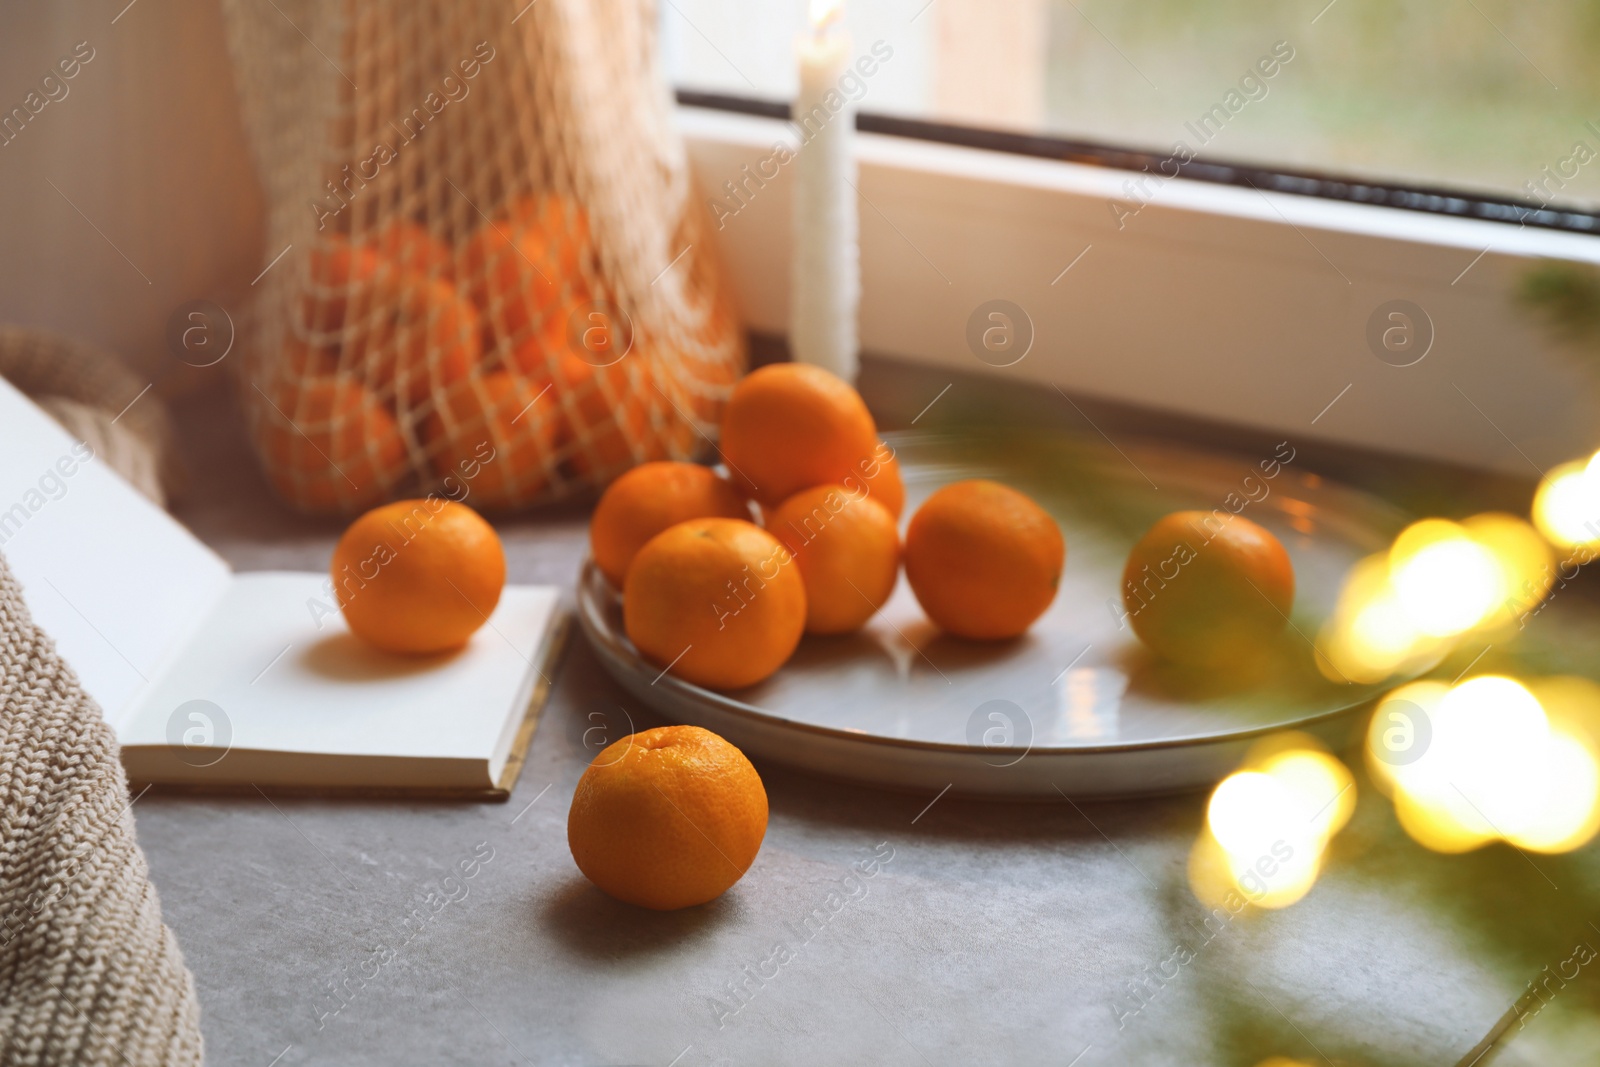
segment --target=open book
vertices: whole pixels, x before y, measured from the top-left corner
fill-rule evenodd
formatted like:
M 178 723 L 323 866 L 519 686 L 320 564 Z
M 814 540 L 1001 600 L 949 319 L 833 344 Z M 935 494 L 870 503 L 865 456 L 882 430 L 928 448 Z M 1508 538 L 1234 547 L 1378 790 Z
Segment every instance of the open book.
M 148 501 L 12 386 L 0 379 L 0 548 L 18 579 L 33 618 L 52 638 L 116 733 L 131 781 L 229 788 L 268 786 L 320 790 L 421 791 L 500 798 L 508 795 L 532 734 L 565 625 L 555 588 L 508 586 L 490 619 L 459 652 L 429 657 L 398 657 L 375 650 L 349 634 L 325 573 L 256 572 L 239 574 L 161 509 Z

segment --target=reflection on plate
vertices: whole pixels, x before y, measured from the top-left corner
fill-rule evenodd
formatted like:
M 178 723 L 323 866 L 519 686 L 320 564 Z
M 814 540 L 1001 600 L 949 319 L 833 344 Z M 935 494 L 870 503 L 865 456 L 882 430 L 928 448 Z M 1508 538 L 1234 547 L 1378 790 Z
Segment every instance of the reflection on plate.
M 967 477 L 995 477 L 1030 494 L 1060 522 L 1068 544 L 1067 569 L 1054 605 L 1025 636 L 1010 642 L 977 643 L 943 634 L 924 617 L 903 577 L 890 602 L 860 633 L 840 637 L 806 637 L 788 665 L 764 683 L 733 693 L 718 693 L 683 682 L 642 658 L 623 633 L 619 597 L 591 562 L 584 567 L 578 592 L 580 621 L 610 673 L 636 697 L 670 720 L 700 725 L 720 733 L 755 757 L 880 786 L 1026 797 L 1149 794 L 1208 786 L 1230 771 L 1254 737 L 1290 727 L 1342 739 L 1348 717 L 1377 695 L 1380 688 L 1327 680 L 1317 668 L 1311 641 L 1333 607 L 1346 570 L 1361 557 L 1383 548 L 1404 520 L 1384 503 L 1278 463 L 1273 478 L 1264 477 L 1261 458 L 1225 457 L 1152 445 L 1101 454 L 1069 439 L 1028 439 L 1026 448 L 981 447 L 931 435 L 889 435 L 907 484 L 907 516 L 938 486 Z M 1121 571 L 1129 548 L 1157 517 L 1179 508 L 1230 509 L 1244 502 L 1240 513 L 1283 539 L 1296 567 L 1297 592 L 1290 625 L 1255 661 L 1205 673 L 1151 657 L 1119 618 Z

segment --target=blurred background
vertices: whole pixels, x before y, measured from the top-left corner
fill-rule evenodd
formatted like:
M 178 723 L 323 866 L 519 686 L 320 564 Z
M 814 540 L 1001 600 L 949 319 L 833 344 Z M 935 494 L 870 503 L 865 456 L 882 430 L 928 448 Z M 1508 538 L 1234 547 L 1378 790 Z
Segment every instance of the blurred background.
M 968 125 L 1078 138 L 1166 153 L 1177 139 L 1197 147 L 1185 125 L 1212 108 L 1277 40 L 1295 46 L 1295 57 L 1202 153 L 1203 157 L 1525 198 L 1547 165 L 1562 181 L 1548 186 L 1552 204 L 1600 206 L 1600 129 L 1600 65 L 1600 2 L 1588 0 L 1529 4 L 1506 0 L 1202 0 L 1152 0 L 1134 5 L 1111 0 L 886 0 L 849 7 L 847 21 L 858 40 L 909 41 L 871 85 L 862 110 Z M 785 0 L 666 0 L 660 7 L 664 57 L 675 83 L 683 88 L 786 101 L 795 91 L 792 41 L 806 21 L 803 6 Z M 1588 162 L 1563 165 L 1581 141 L 1591 149 Z
M 866 112 L 1088 140 L 1166 154 L 1181 140 L 1207 159 L 1439 187 L 1585 210 L 1600 207 L 1600 0 L 1519 5 L 1511 0 L 1296 0 L 1155 0 L 1134 6 L 1107 0 L 883 0 L 849 7 L 845 18 L 858 41 L 893 41 L 896 55 L 871 81 L 859 106 Z M 10 6 L 0 43 L 0 112 L 10 115 L 79 41 L 93 56 L 59 99 L 0 139 L 0 318 L 65 331 L 118 350 L 147 371 L 163 361 L 162 328 L 170 310 L 200 294 L 231 307 L 271 256 L 261 248 L 262 199 L 240 128 L 220 16 L 214 0 L 135 1 L 125 7 L 76 2 Z M 789 0 L 664 0 L 657 7 L 666 73 L 677 88 L 780 102 L 795 92 L 794 40 L 808 18 L 803 4 Z M 1294 55 L 1203 147 L 1188 126 L 1220 103 L 1280 40 Z

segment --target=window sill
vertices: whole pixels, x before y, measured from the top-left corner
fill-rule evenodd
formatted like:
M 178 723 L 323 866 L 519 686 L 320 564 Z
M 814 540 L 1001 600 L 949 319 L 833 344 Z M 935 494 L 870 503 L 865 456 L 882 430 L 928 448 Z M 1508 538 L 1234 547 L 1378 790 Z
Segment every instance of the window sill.
M 861 346 L 908 361 L 1050 384 L 1074 393 L 1277 433 L 1387 450 L 1526 476 L 1592 449 L 1600 405 L 1596 387 L 1572 355 L 1558 350 L 1513 303 L 1515 281 L 1537 256 L 1600 264 L 1600 240 L 1575 234 L 1179 180 L 1133 186 L 1134 173 L 864 133 L 858 138 L 863 289 Z M 717 234 L 752 329 L 780 333 L 787 329 L 790 167 L 734 202 L 721 186 L 770 155 L 774 142 L 794 143 L 779 120 L 684 107 L 678 109 L 703 201 L 722 194 L 729 209 Z M 989 368 L 966 346 L 967 320 L 979 305 L 998 297 L 1024 309 L 1035 337 L 1026 357 L 1006 368 Z M 1434 339 L 1424 358 L 1409 367 L 1386 364 L 1367 345 L 1368 323 L 1381 305 L 1410 300 L 1432 321 Z

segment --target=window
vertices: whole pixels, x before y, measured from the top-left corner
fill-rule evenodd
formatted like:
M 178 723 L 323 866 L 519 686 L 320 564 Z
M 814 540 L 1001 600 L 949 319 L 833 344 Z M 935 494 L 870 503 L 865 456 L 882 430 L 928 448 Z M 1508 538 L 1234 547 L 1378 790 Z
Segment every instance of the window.
M 1270 431 L 1440 459 L 1524 478 L 1593 448 L 1600 398 L 1577 357 L 1518 301 L 1541 258 L 1600 266 L 1600 66 L 1600 1 L 1514 5 L 1512 0 L 1310 0 L 1291 4 L 1249 0 L 844 0 L 855 50 L 883 41 L 894 53 L 858 92 L 862 350 L 931 366 L 994 373 L 1092 397 Z M 804 0 L 665 0 L 661 10 L 664 64 L 679 90 L 681 124 L 749 325 L 770 335 L 787 332 L 791 226 L 787 167 L 769 182 L 748 179 L 792 132 L 782 120 L 796 88 L 795 40 L 805 28 Z M 1014 305 L 1032 343 L 1024 360 L 991 367 L 966 342 L 969 319 L 995 299 Z M 1424 356 L 1403 358 L 1376 343 L 1402 306 Z M 1179 143 L 1194 154 L 1172 181 Z
M 1593 0 L 1451 0 L 1143 0 L 848 0 L 847 23 L 859 48 L 883 39 L 895 54 L 867 87 L 859 105 L 866 112 L 1086 141 L 1141 150 L 1156 159 L 1192 154 L 1199 163 L 1225 162 L 1448 190 L 1554 209 L 1600 210 L 1600 4 Z M 784 102 L 795 92 L 794 40 L 806 22 L 802 0 L 668 0 L 660 7 L 668 74 L 680 88 Z

